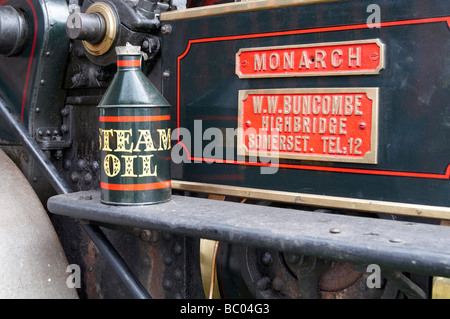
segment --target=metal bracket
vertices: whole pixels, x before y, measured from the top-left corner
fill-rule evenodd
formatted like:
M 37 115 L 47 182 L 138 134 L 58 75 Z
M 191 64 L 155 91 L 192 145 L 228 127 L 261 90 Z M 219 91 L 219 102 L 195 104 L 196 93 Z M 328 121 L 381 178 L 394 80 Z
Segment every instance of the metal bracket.
M 206 199 L 173 195 L 170 201 L 163 204 L 133 207 L 107 205 L 100 203 L 100 191 L 89 191 L 51 197 L 46 205 L 52 213 L 69 216 L 75 218 L 92 220 L 96 222 L 136 227 L 179 234 L 190 237 L 198 237 L 257 247 L 263 247 L 280 251 L 360 264 L 377 264 L 383 268 L 421 274 L 429 274 L 450 277 L 450 249 L 447 242 L 450 237 L 450 228 L 436 225 L 332 214 L 311 212 L 294 209 L 271 207 L 222 201 L 213 201 Z
M 42 150 L 46 151 L 51 150 L 59 150 L 70 147 L 72 143 L 73 139 L 72 129 L 73 127 L 73 105 L 67 105 L 62 109 L 61 114 L 63 117 L 63 124 L 59 127 L 52 126 L 50 127 L 39 127 L 36 131 L 36 140 Z

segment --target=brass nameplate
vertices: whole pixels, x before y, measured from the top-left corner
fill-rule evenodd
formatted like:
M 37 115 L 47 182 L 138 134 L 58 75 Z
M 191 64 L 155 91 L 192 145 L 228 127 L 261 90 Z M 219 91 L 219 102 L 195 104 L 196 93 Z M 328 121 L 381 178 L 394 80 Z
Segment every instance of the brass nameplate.
M 250 48 L 240 49 L 236 55 L 236 74 L 241 78 L 297 77 L 312 76 L 324 76 L 347 75 L 379 74 L 380 70 L 384 68 L 384 44 L 378 39 L 365 40 L 309 44 Z
M 293 159 L 377 164 L 378 124 L 378 88 L 325 88 L 303 89 L 239 90 L 238 126 L 238 137 L 237 150 L 239 155 L 274 157 Z

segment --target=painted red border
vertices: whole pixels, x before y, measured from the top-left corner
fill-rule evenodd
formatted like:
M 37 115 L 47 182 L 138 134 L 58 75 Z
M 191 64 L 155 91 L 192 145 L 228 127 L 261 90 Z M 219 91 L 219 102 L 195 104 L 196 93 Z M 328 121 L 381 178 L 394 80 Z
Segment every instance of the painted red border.
M 139 191 L 150 190 L 166 188 L 171 187 L 171 180 L 168 181 L 151 183 L 139 184 L 115 184 L 100 182 L 100 187 L 103 189 L 119 191 Z
M 100 122 L 144 122 L 159 121 L 170 120 L 170 115 L 165 115 L 161 116 L 100 116 L 99 119 Z
M 22 99 L 21 110 L 21 121 L 23 122 L 24 118 L 24 114 L 28 87 L 31 70 L 31 67 L 33 62 L 33 58 L 35 50 L 37 39 L 37 31 L 38 27 L 37 22 L 37 15 L 36 10 L 31 0 L 26 0 L 27 4 L 30 6 L 33 16 L 34 23 L 34 27 L 33 40 L 30 55 L 28 62 L 27 70 L 24 87 Z M 10 0 L 4 0 L 0 2 L 0 6 L 5 5 Z
M 118 60 L 117 62 L 117 66 L 120 67 L 137 67 L 141 66 L 141 61 L 139 60 Z
M 308 34 L 322 32 L 330 32 L 369 29 L 368 24 L 354 24 L 356 25 L 324 27 L 296 30 L 251 34 L 241 35 L 206 38 L 189 40 L 185 50 L 177 59 L 177 127 L 180 127 L 180 91 L 181 61 L 189 52 L 193 44 L 246 39 L 291 35 Z M 332 172 L 348 173 L 391 176 L 423 178 L 430 179 L 450 179 L 450 162 L 443 174 L 408 172 L 388 170 L 363 169 L 351 168 L 316 166 L 277 163 L 279 164 L 274 165 L 280 168 Z M 380 23 L 380 28 L 401 26 L 445 22 L 450 29 L 450 16 L 442 17 L 383 22 Z M 275 164 L 269 163 L 255 163 L 243 161 L 214 159 L 195 157 L 191 156 L 188 149 L 180 140 L 180 133 L 178 129 L 178 142 L 186 150 L 188 159 L 192 161 L 209 162 L 254 166 L 270 166 Z

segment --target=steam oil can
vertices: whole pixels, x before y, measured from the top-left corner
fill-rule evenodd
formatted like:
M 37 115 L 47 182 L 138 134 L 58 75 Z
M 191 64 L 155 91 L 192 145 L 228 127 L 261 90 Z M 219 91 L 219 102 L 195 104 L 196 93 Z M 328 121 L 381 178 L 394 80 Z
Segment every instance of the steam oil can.
M 101 189 L 101 201 L 106 204 L 121 205 L 138 205 L 153 204 L 168 201 L 171 196 L 170 158 L 171 141 L 170 116 L 169 104 L 141 71 L 141 62 L 142 54 L 139 46 L 127 46 L 116 47 L 117 59 L 117 72 L 99 104 L 99 144 L 101 163 L 100 185 Z

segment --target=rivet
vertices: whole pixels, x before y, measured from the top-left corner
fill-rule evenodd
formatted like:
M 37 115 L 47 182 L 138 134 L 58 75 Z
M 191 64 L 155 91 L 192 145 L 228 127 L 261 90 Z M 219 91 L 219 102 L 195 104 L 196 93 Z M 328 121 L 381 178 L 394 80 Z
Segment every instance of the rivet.
M 98 171 L 100 167 L 100 163 L 99 165 L 98 161 L 93 161 L 91 164 L 91 166 L 94 172 Z
M 286 254 L 285 257 L 286 262 L 289 264 L 294 265 L 298 264 L 302 260 L 302 256 L 295 254 Z
M 63 116 L 67 116 L 68 114 L 69 113 L 67 108 L 63 108 L 61 111 L 61 115 Z
M 77 182 L 78 180 L 78 173 L 74 171 L 74 172 L 71 173 L 71 179 L 73 182 Z
M 82 159 L 79 159 L 77 163 L 77 167 L 79 171 L 81 171 L 85 169 L 87 165 L 86 161 Z
M 163 288 L 166 290 L 171 290 L 173 285 L 172 286 L 172 282 L 169 280 L 165 280 L 163 283 Z
M 85 183 L 88 184 L 90 184 L 92 180 L 92 175 L 90 173 L 86 173 L 84 176 L 84 178 L 83 178 Z
M 171 33 L 172 31 L 172 26 L 168 24 L 166 24 L 162 26 L 161 29 L 161 33 L 167 35 Z
M 150 240 L 152 236 L 152 232 L 149 230 L 141 230 L 140 234 L 140 238 L 145 241 L 150 241 Z
M 261 257 L 261 263 L 266 266 L 268 266 L 272 264 L 273 260 L 272 256 L 270 252 L 265 252 Z
M 275 277 L 272 283 L 272 287 L 277 291 L 281 291 L 284 288 L 285 284 L 283 280 L 279 277 Z
M 375 62 L 376 61 L 379 59 L 379 54 L 377 52 L 373 52 L 373 53 L 369 55 L 369 58 L 373 61 Z
M 341 230 L 337 228 L 331 228 L 330 227 L 329 232 L 335 234 L 341 233 Z
M 63 167 L 65 170 L 69 170 L 71 167 L 72 163 L 70 159 L 67 159 L 65 162 L 64 160 Z
M 172 264 L 173 263 L 173 259 L 170 257 L 168 256 L 164 258 L 164 264 L 166 264 L 168 266 Z
M 175 279 L 180 280 L 183 278 L 183 274 L 181 270 L 180 269 L 176 269 L 174 273 L 174 275 Z
M 174 254 L 176 255 L 180 255 L 182 252 L 182 246 L 180 244 L 176 244 L 173 249 Z
M 46 83 L 44 79 L 43 78 L 40 82 L 41 85 L 45 85 L 45 83 Z
M 256 282 L 256 287 L 257 289 L 262 291 L 267 290 L 270 286 L 271 281 L 269 277 L 266 276 L 261 278 Z

